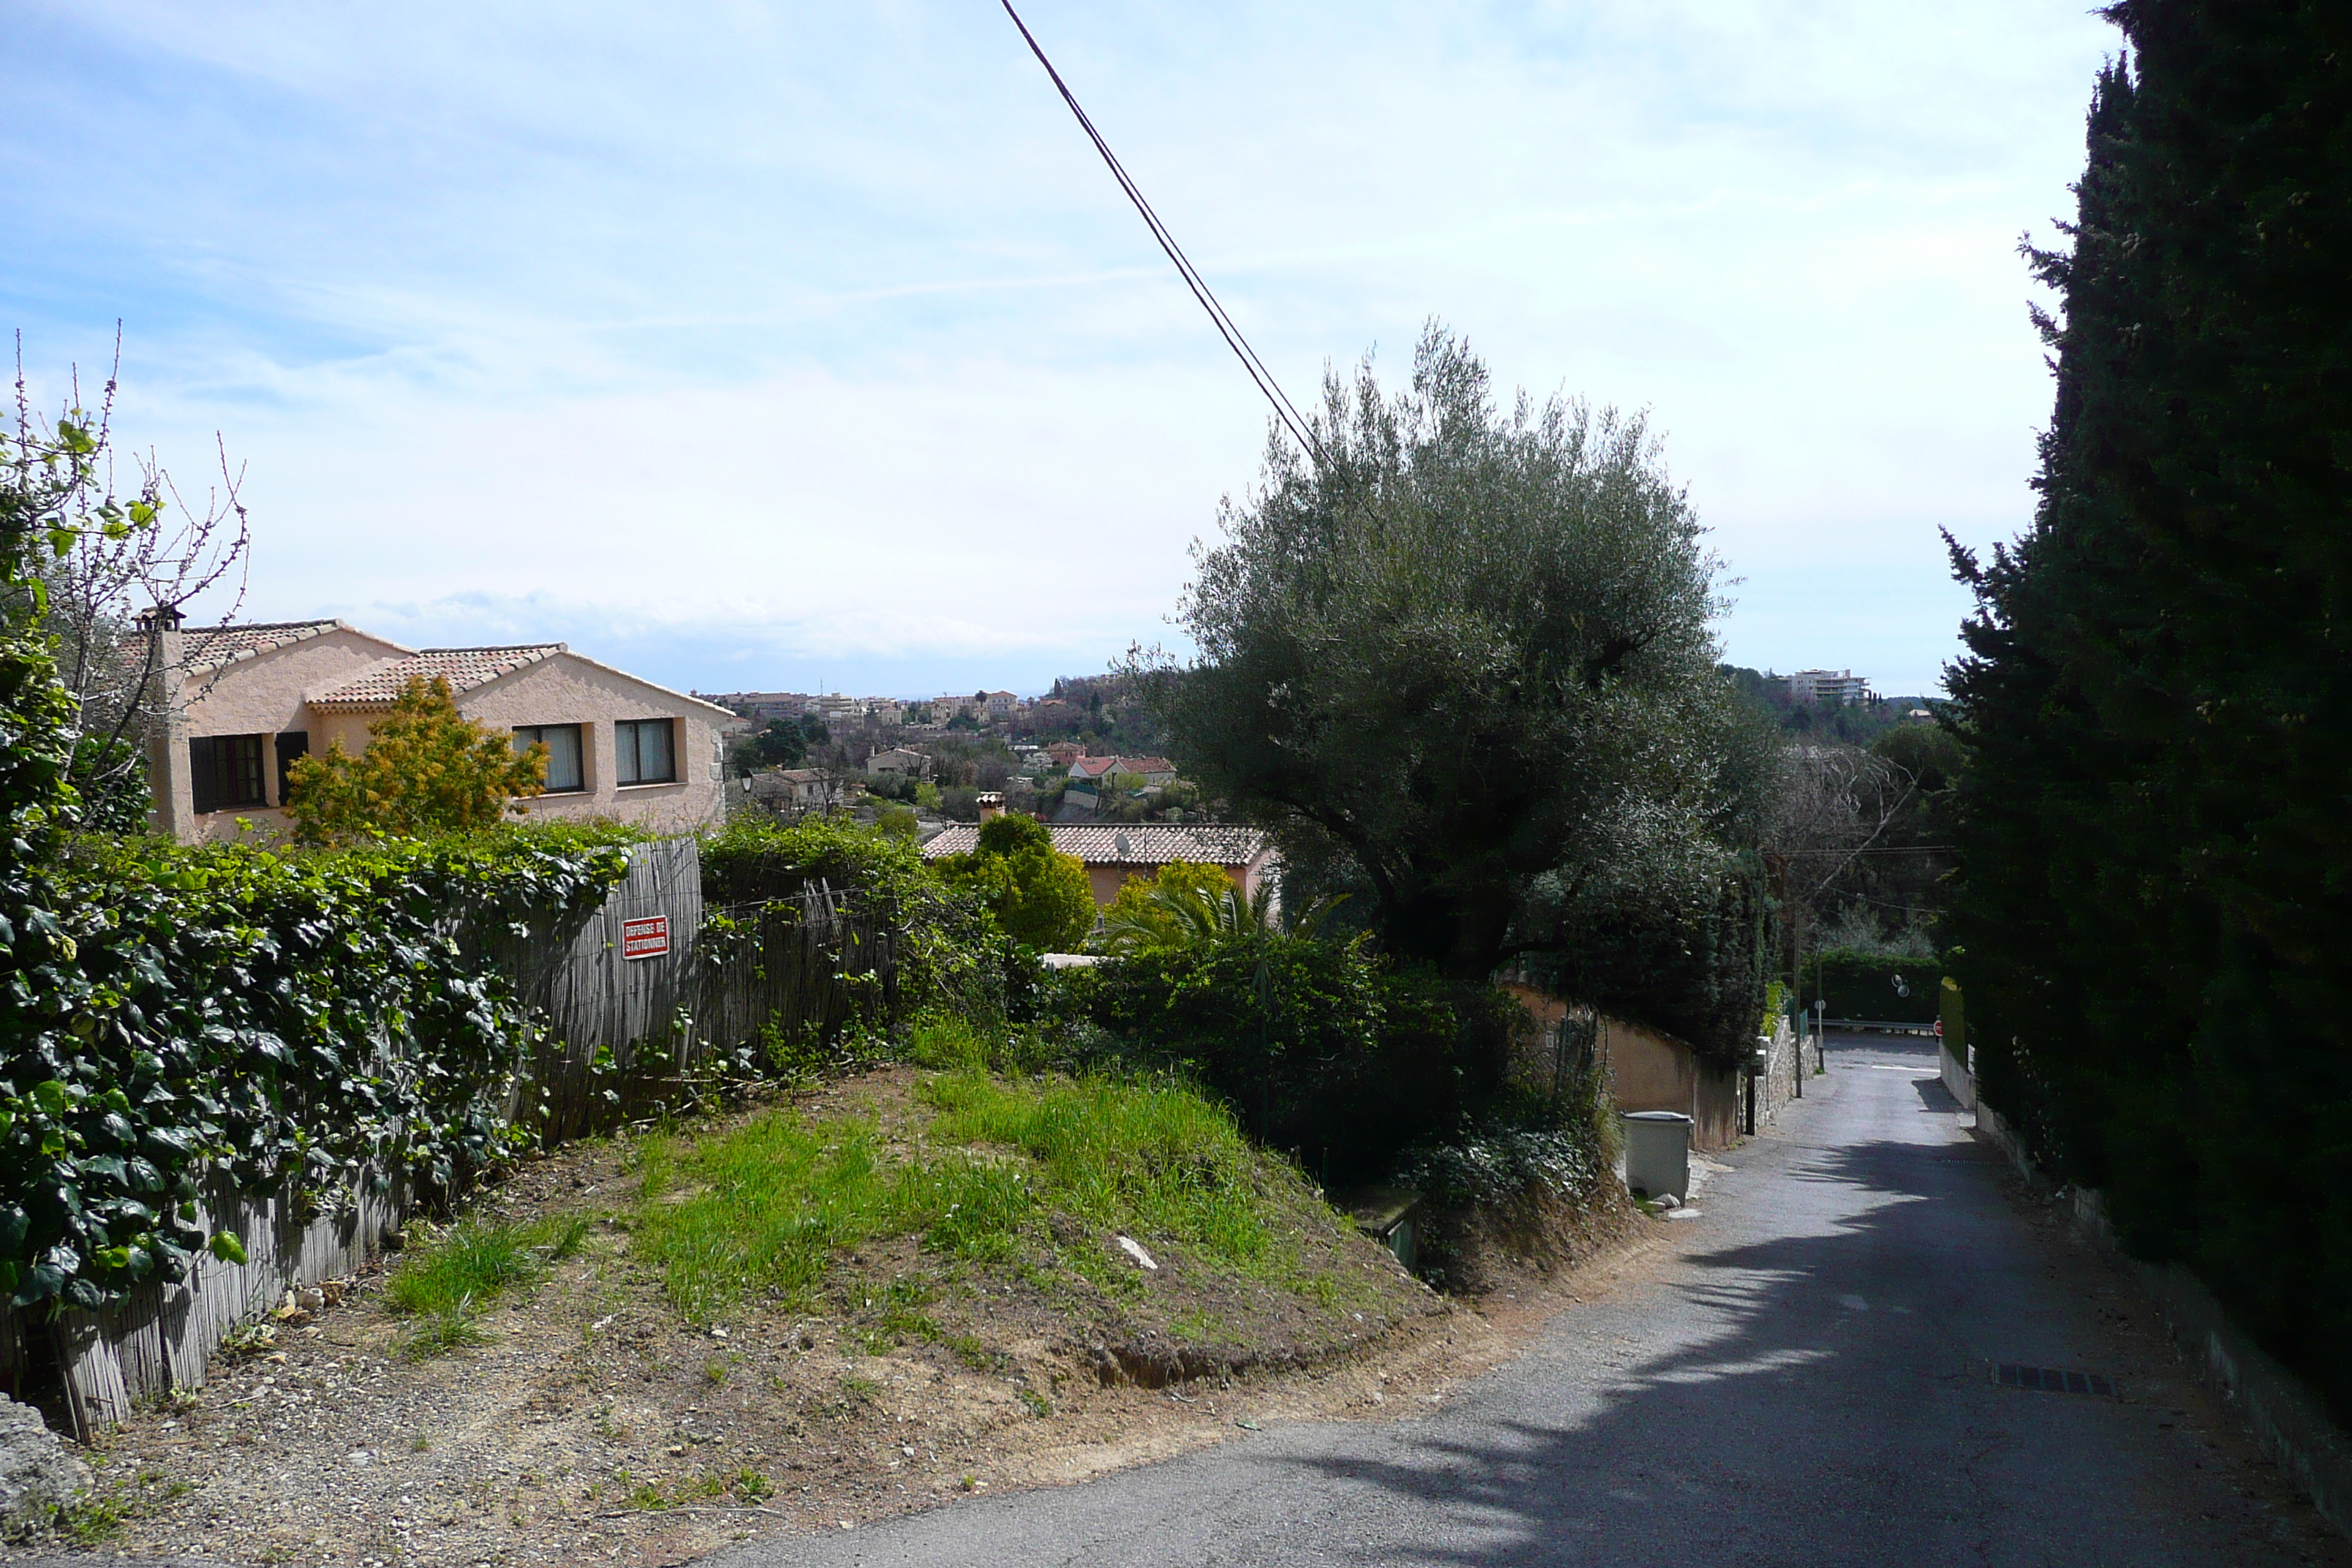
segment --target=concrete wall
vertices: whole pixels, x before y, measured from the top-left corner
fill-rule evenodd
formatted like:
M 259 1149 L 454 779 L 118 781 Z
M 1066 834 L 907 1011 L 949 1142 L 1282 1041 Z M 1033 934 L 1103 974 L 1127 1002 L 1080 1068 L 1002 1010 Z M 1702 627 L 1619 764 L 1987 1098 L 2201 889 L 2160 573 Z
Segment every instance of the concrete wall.
M 1694 1118 L 1693 1148 L 1717 1151 L 1736 1143 L 1742 1130 L 1744 1093 L 1740 1070 L 1701 1063 L 1690 1047 L 1661 1032 L 1621 1019 L 1602 1017 L 1597 1047 L 1610 1065 L 1613 1100 L 1621 1111 L 1671 1110 Z
M 1659 1031 L 1604 1015 L 1598 1021 L 1594 1052 L 1609 1071 L 1612 1103 L 1619 1111 L 1668 1110 L 1692 1117 L 1696 1150 L 1720 1150 L 1738 1142 L 1745 1121 L 1745 1079 L 1738 1068 L 1717 1068 L 1700 1062 L 1689 1046 Z M 1566 1002 L 1521 981 L 1508 980 L 1501 984 L 1547 1034 L 1567 1016 Z M 1783 1069 L 1793 1082 L 1793 1068 Z
M 1619 1018 L 1601 1018 L 1597 1047 L 1611 1068 L 1613 1099 L 1621 1111 L 1665 1110 L 1693 1115 L 1698 1083 L 1697 1062 L 1688 1047 L 1656 1031 Z
M 1944 1085 L 1964 1110 L 1974 1110 L 1978 1109 L 1973 1076 L 1967 1064 L 1958 1058 L 1947 1040 L 1938 1039 L 1938 1068 Z
M 1694 1100 L 1694 1149 L 1715 1152 L 1735 1146 L 1742 1136 L 1744 1121 L 1745 1076 L 1740 1068 L 1697 1064 Z
M 1107 908 L 1115 899 L 1119 889 L 1128 880 L 1149 877 L 1156 868 L 1126 865 L 1096 863 L 1086 865 L 1086 872 L 1093 900 L 1097 909 Z

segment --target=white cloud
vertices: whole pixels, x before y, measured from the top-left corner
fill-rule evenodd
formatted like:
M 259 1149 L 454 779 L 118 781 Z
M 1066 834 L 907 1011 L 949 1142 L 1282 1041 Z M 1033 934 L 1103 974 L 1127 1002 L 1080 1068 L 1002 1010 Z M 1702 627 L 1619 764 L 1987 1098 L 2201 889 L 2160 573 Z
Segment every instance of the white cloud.
M 27 8 L 4 81 L 24 108 L 0 137 L 0 219 L 30 240 L 0 266 L 0 293 L 46 372 L 126 317 L 132 361 L 126 427 L 185 451 L 216 427 L 253 467 L 257 610 L 345 613 L 459 636 L 468 616 L 606 630 L 682 681 L 694 661 L 774 660 L 760 681 L 805 681 L 803 659 L 914 681 L 923 668 L 1089 669 L 1131 637 L 1164 636 L 1190 540 L 1254 473 L 1265 415 L 996 12 L 983 5 L 198 6 L 99 2 Z M 2111 36 L 2095 19 L 2028 5 L 1704 4 L 1094 8 L 1030 0 L 1031 25 L 1295 397 L 1372 342 L 1398 368 L 1423 318 L 1442 314 L 1490 355 L 1500 380 L 1649 409 L 1745 586 L 1726 637 L 1744 663 L 1854 665 L 1896 689 L 1932 683 L 1959 612 L 1934 530 L 1980 542 L 2019 528 L 2046 392 L 2014 238 L 2065 207 L 2090 75 Z

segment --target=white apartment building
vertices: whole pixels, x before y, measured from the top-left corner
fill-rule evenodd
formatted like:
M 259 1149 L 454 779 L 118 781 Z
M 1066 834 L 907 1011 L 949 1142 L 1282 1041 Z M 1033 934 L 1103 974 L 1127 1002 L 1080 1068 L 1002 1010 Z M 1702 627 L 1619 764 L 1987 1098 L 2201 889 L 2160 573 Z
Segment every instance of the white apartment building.
M 1854 676 L 1850 669 L 1839 670 L 1814 669 L 1793 672 L 1786 678 L 1792 701 L 1801 704 L 1853 705 L 1875 700 L 1867 679 Z

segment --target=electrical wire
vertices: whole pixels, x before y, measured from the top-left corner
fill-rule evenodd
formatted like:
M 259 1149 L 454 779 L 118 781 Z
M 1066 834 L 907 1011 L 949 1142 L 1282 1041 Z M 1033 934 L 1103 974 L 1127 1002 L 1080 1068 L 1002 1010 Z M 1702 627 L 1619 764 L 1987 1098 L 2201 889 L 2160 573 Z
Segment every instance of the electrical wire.
M 1270 404 L 1289 434 L 1320 468 L 1326 461 L 1310 425 L 1286 395 L 1128 173 L 1014 8 L 1010 0 L 999 1 L 1108 168 L 1189 289 Z

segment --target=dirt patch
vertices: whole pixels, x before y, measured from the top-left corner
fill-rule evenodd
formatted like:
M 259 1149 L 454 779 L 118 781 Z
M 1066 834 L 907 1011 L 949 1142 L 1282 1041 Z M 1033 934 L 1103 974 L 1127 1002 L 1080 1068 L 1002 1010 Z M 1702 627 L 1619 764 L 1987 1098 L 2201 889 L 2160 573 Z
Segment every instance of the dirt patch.
M 1210 1445 L 1263 1419 L 1406 1415 L 1441 1401 L 1450 1385 L 1502 1360 L 1553 1311 L 1641 1265 L 1664 1225 L 1621 1215 L 1517 1263 L 1494 1243 L 1477 1310 L 1433 1293 L 1341 1222 L 1288 1237 L 1309 1268 L 1337 1282 L 1322 1301 L 1216 1269 L 1148 1237 L 1158 1270 L 1133 1266 L 1109 1236 L 1056 1239 L 1102 1247 L 1132 1283 L 1111 1290 L 1014 1266 L 941 1268 L 908 1239 L 868 1246 L 838 1261 L 821 1310 L 787 1313 L 747 1306 L 718 1325 L 688 1324 L 632 1252 L 627 1220 L 640 1196 L 631 1143 L 581 1144 L 523 1168 L 477 1208 L 501 1218 L 577 1213 L 594 1220 L 582 1250 L 483 1319 L 491 1342 L 477 1351 L 418 1363 L 402 1355 L 404 1323 L 385 1310 L 380 1272 L 350 1280 L 337 1304 L 278 1328 L 275 1345 L 216 1363 L 200 1395 L 141 1413 L 97 1451 L 102 1510 L 121 1514 L 110 1550 L 281 1563 L 670 1563 L 762 1533 L 830 1530 L 994 1490 L 1069 1482 Z M 891 1138 L 915 1138 L 911 1071 L 897 1069 L 835 1086 L 802 1102 L 811 1115 L 870 1115 Z M 890 1313 L 920 1280 L 922 1333 Z M 1583 1265 L 1547 1274 L 1542 1260 L 1573 1256 Z
M 1447 1210 L 1432 1215 L 1428 1244 L 1444 1285 L 1457 1296 L 1483 1300 L 1526 1292 L 1543 1293 L 1560 1269 L 1616 1250 L 1656 1225 L 1613 1183 L 1574 1204 L 1547 1189 L 1536 1189 L 1500 1211 Z

